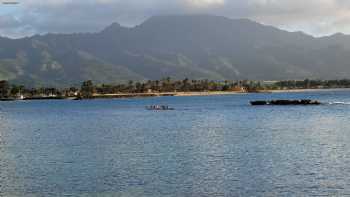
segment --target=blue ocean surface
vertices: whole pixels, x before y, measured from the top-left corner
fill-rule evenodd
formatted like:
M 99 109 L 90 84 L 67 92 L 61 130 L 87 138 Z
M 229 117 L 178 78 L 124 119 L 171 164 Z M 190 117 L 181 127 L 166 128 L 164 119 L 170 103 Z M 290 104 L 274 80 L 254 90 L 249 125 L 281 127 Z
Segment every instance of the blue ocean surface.
M 250 94 L 198 97 L 168 97 L 106 100 L 72 101 L 21 101 L 0 103 L 0 196 L 43 196 L 83 196 L 160 197 L 273 196 L 341 196 L 350 195 L 350 104 L 350 90 L 295 93 Z M 326 104 L 318 106 L 250 106 L 249 101 L 262 99 L 316 99 Z M 146 111 L 145 106 L 158 104 L 174 107 L 175 111 Z

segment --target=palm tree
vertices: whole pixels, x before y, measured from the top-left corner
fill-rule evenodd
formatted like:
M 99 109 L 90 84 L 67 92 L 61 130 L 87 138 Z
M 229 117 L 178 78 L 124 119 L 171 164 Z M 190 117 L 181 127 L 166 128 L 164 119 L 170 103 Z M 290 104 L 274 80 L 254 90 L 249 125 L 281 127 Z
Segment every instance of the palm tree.
M 93 95 L 95 91 L 95 88 L 92 81 L 90 80 L 83 82 L 81 88 L 81 97 L 86 99 L 90 99 L 93 98 Z
M 0 98 L 8 98 L 9 96 L 10 91 L 10 87 L 8 81 L 3 80 L 5 81 L 0 81 Z

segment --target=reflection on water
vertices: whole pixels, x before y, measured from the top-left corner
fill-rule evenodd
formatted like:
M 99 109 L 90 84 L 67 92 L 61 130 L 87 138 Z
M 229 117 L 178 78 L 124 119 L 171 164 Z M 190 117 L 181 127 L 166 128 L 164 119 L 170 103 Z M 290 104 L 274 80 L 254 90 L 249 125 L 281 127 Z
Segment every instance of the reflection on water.
M 280 98 L 293 99 L 304 98 L 317 99 L 327 103 L 342 102 L 346 103 L 350 101 L 350 93 L 345 91 L 334 92 L 273 94 L 261 94 L 203 97 L 178 97 L 116 100 L 76 101 L 53 101 L 0 103 L 0 196 L 237 196 L 271 196 L 350 195 L 350 148 L 348 144 L 350 137 L 348 119 L 350 112 L 350 105 L 295 106 L 272 106 L 252 107 L 247 104 L 251 100 Z M 154 112 L 145 110 L 144 105 L 165 104 L 175 108 L 175 111 Z

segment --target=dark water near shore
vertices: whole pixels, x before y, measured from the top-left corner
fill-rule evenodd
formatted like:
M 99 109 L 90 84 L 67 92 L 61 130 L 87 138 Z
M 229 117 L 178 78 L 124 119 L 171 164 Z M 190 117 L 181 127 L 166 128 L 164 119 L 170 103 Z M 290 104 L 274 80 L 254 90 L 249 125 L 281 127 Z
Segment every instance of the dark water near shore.
M 307 196 L 315 195 L 336 196 L 350 195 L 350 104 L 350 91 L 328 91 L 326 92 L 263 94 L 199 97 L 169 97 L 138 99 L 80 101 L 36 101 L 0 103 L 0 196 L 144 196 L 148 197 L 183 196 Z M 248 105 L 249 100 L 282 98 L 291 99 L 311 98 L 327 103 L 334 102 L 345 102 L 342 104 L 330 104 L 318 106 L 270 106 L 252 107 Z M 177 110 L 160 112 L 146 111 L 144 106 L 153 104 L 167 104 Z

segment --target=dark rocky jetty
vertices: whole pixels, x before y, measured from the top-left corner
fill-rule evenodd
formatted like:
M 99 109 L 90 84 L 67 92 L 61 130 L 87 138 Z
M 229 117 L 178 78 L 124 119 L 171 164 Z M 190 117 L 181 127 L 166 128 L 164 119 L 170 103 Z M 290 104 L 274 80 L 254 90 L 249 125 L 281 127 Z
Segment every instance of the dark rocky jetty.
M 321 105 L 322 103 L 318 101 L 314 100 L 271 100 L 269 101 L 250 101 L 251 105 L 255 106 L 264 105 Z

